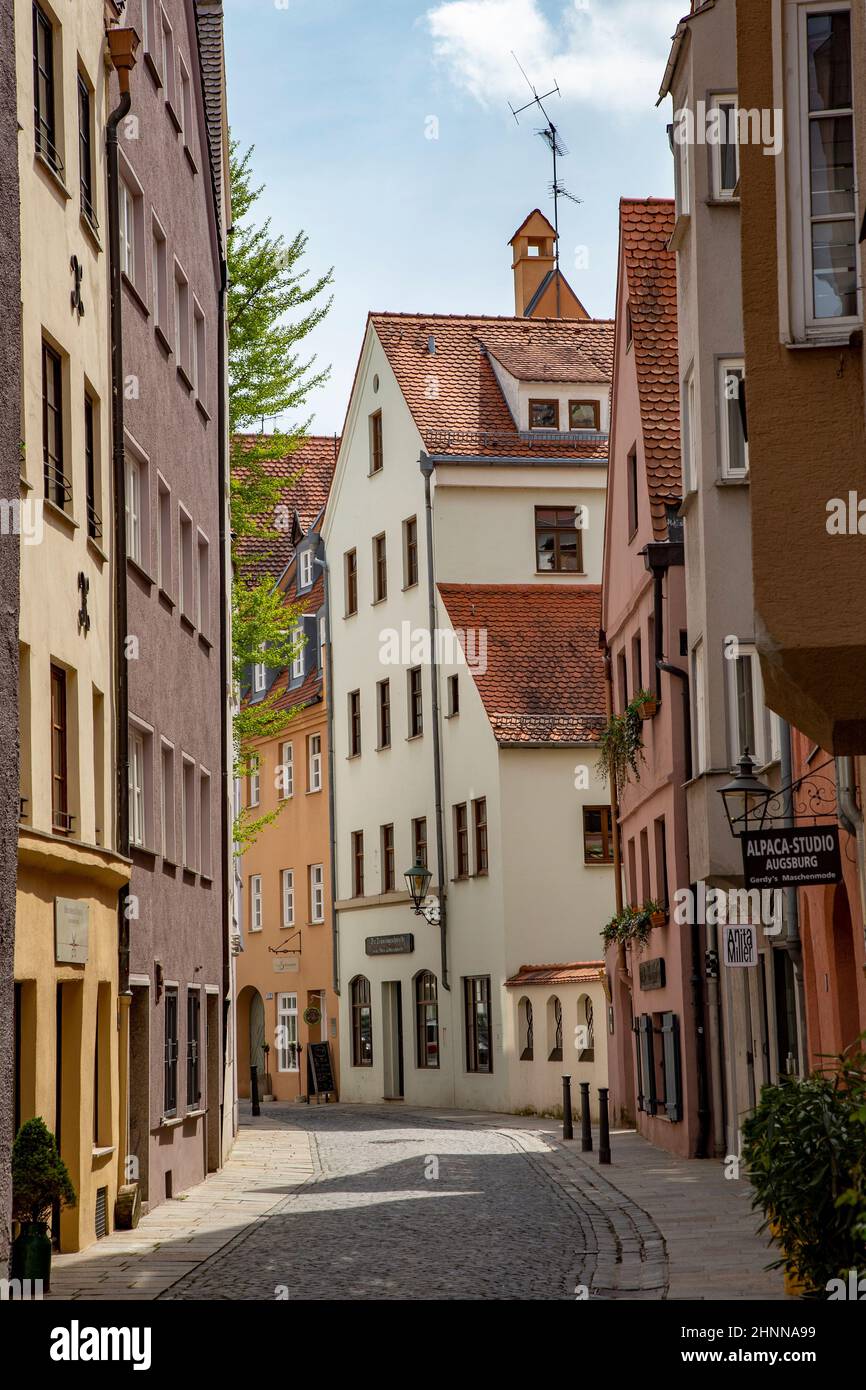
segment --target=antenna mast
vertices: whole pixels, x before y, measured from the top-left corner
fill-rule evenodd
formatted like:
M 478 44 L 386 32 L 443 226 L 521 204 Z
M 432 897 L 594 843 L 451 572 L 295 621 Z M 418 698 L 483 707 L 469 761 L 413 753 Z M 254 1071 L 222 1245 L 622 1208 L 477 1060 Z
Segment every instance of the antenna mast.
M 561 317 L 560 290 L 561 283 L 558 214 L 558 203 L 560 196 L 564 196 L 577 203 L 583 201 L 573 195 L 558 181 L 557 160 L 568 155 L 568 150 L 561 138 L 555 124 L 546 111 L 543 102 L 555 94 L 561 97 L 561 92 L 555 80 L 553 88 L 540 96 L 517 58 L 516 54 L 512 51 L 514 59 L 532 93 L 532 99 L 516 110 L 509 102 L 509 107 L 518 125 L 520 114 L 533 107 L 538 109 L 546 122 L 545 126 L 537 132 L 546 142 L 551 152 L 553 165 L 553 181 L 549 186 L 554 202 L 555 255 L 556 317 Z

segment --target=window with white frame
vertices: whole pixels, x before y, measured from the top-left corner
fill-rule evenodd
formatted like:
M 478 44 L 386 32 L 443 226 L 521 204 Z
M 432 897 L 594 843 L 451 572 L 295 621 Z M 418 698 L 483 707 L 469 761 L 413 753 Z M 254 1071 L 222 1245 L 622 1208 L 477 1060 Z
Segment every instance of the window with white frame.
M 144 489 L 143 468 L 141 461 L 133 454 L 127 451 L 125 459 L 125 504 L 127 556 L 140 565 L 143 564 L 143 531 L 142 510 Z
M 298 1025 L 298 1012 L 297 995 L 293 993 L 279 993 L 277 997 L 277 1039 L 278 1071 L 283 1072 L 297 1072 L 299 1068 Z
M 258 806 L 260 802 L 260 758 L 259 754 L 255 753 L 250 756 L 249 771 L 249 795 L 248 806 L 253 807 Z
M 775 762 L 781 760 L 783 733 L 783 722 L 779 715 L 772 711 L 768 711 L 769 719 L 769 741 L 770 745 L 769 760 Z
M 859 235 L 858 198 L 854 146 L 852 33 L 852 6 L 848 3 L 805 3 L 788 4 L 786 45 L 793 59 L 786 66 L 786 130 L 787 170 L 791 236 L 792 328 L 795 338 L 838 337 L 860 322 L 862 306 L 858 289 Z
M 313 581 L 313 554 L 310 549 L 306 549 L 301 552 L 299 559 L 299 582 L 302 589 L 310 587 Z
M 684 216 L 690 214 L 690 181 L 689 158 L 689 143 L 685 138 L 677 139 L 677 132 L 682 137 L 688 128 L 684 121 L 676 121 L 674 125 L 675 205 L 677 216 Z
M 213 870 L 212 857 L 212 850 L 211 789 L 211 776 L 205 769 L 200 769 L 199 784 L 199 814 L 200 862 L 199 867 L 201 875 L 206 878 L 211 878 Z
M 724 479 L 742 479 L 748 475 L 748 447 L 744 431 L 743 398 L 745 375 L 745 366 L 742 359 L 725 359 L 719 362 L 719 403 L 721 474 Z
M 692 705 L 694 712 L 694 746 L 693 753 L 694 767 L 693 771 L 696 776 L 707 769 L 705 654 L 703 641 L 699 640 L 692 649 Z
M 730 739 L 729 744 L 732 765 L 738 762 L 746 749 L 759 766 L 768 761 L 768 733 L 759 658 L 754 645 L 738 642 L 731 655 L 726 659 Z
M 324 922 L 324 891 L 323 864 L 314 864 L 309 866 L 310 921 L 314 924 L 320 924 Z
M 175 801 L 175 776 L 174 747 L 169 743 L 162 740 L 161 749 L 161 806 L 162 850 L 163 858 L 171 863 L 175 863 L 176 851 Z
M 253 669 L 253 687 L 254 693 L 260 693 L 265 690 L 266 682 L 266 667 L 264 663 L 255 663 Z
M 175 314 L 174 319 L 175 341 L 174 346 L 177 365 L 189 379 L 191 369 L 190 330 L 190 293 L 188 279 L 176 260 L 174 266 L 174 294 Z
M 302 627 L 293 628 L 291 640 L 294 652 L 291 669 L 292 679 L 302 678 L 304 674 L 304 631 Z
M 737 94 L 720 94 L 711 99 L 711 115 L 717 122 L 717 142 L 710 145 L 712 164 L 712 196 L 719 200 L 729 200 L 735 197 L 739 176 Z
M 164 479 L 158 473 L 157 478 L 157 508 L 158 514 L 157 523 L 158 527 L 157 542 L 158 582 L 161 589 L 168 594 L 172 594 L 173 578 L 172 532 L 171 505 L 171 491 Z
M 695 490 L 697 486 L 697 424 L 696 391 L 694 372 L 692 367 L 684 380 L 682 394 L 682 444 L 683 470 L 686 493 Z
M 193 324 L 190 348 L 191 354 L 190 376 L 198 402 L 206 408 L 207 388 L 206 328 L 204 314 L 197 300 L 193 296 Z
M 260 874 L 252 874 L 249 881 L 249 915 L 250 931 L 257 932 L 262 930 L 263 920 L 262 891 L 262 879 Z
M 198 628 L 202 636 L 208 636 L 210 629 L 210 580 L 209 541 L 202 531 L 197 532 L 198 586 Z
M 179 513 L 180 565 L 179 573 L 180 583 L 180 612 L 193 625 L 196 618 L 196 598 L 195 594 L 193 524 L 189 513 L 181 505 Z
M 151 295 L 154 325 L 164 333 L 167 325 L 168 306 L 167 299 L 167 246 L 165 234 L 155 214 L 152 214 L 152 290 Z
M 279 783 L 279 795 L 281 799 L 287 799 L 293 796 L 294 784 L 293 748 L 292 742 L 283 742 L 281 746 L 280 762 L 278 775 Z
M 121 270 L 133 284 L 135 283 L 136 263 L 136 245 L 135 226 L 136 218 L 135 195 L 129 184 L 121 178 L 119 192 L 119 249 Z
M 183 866 L 193 872 L 197 866 L 196 821 L 196 775 L 195 762 L 190 758 L 182 757 L 181 793 L 181 816 L 183 841 L 182 850 Z
M 322 758 L 321 735 L 311 735 L 308 739 L 308 784 L 307 791 L 316 792 L 322 790 Z
M 283 869 L 281 874 L 282 882 L 282 928 L 289 928 L 294 926 L 295 920 L 294 893 L 294 873 L 292 869 Z
M 128 766 L 129 802 L 129 831 L 131 844 L 140 847 L 146 846 L 148 842 L 148 810 L 149 780 L 148 757 L 149 736 L 143 729 L 133 726 L 129 729 L 129 762 Z

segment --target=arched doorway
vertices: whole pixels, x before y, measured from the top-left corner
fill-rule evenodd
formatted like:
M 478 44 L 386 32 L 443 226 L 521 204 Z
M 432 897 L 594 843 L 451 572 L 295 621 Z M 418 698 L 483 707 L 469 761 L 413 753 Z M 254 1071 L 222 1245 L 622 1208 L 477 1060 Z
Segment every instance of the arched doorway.
M 264 1002 L 258 990 L 252 986 L 245 986 L 238 995 L 237 1008 L 237 1041 L 238 1095 L 243 1098 L 250 1097 L 250 1069 L 252 1065 L 257 1066 L 260 1083 L 264 1070 L 265 1015 Z

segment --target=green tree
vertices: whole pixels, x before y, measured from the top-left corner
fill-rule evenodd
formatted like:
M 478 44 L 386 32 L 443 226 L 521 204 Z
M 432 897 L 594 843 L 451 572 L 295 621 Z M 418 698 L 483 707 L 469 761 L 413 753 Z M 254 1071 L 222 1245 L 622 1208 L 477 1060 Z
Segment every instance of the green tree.
M 275 541 L 289 521 L 279 503 L 287 478 L 274 475 L 267 464 L 292 456 L 303 442 L 310 419 L 301 419 L 288 430 L 265 435 L 263 422 L 302 410 L 311 392 L 328 378 L 329 369 L 318 370 L 315 359 L 302 354 L 301 344 L 328 312 L 333 298 L 322 296 L 333 281 L 333 270 L 313 281 L 301 264 L 309 240 L 301 230 L 289 241 L 272 231 L 270 218 L 257 226 L 252 214 L 263 189 L 252 184 L 252 146 L 244 152 L 232 140 L 230 154 L 233 224 L 228 240 L 228 365 L 232 555 L 233 678 L 239 690 L 244 671 L 257 661 L 273 671 L 285 668 L 296 654 L 292 636 L 300 610 L 288 602 L 265 569 Z M 295 711 L 276 709 L 273 695 L 259 702 L 240 706 L 234 718 L 235 775 L 244 776 L 250 772 L 253 742 L 279 734 Z M 278 813 L 253 818 L 245 808 L 236 822 L 235 837 L 240 846 L 248 844 Z

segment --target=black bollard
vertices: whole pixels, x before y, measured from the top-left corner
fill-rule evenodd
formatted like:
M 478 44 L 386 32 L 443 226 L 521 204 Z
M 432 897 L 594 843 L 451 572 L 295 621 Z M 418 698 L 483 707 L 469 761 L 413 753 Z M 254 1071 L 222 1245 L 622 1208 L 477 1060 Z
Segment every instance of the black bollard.
M 260 1104 L 258 1086 L 257 1066 L 251 1064 L 251 1086 L 252 1116 L 260 1116 Z
M 609 1088 L 599 1088 L 599 1163 L 603 1165 L 609 1165 L 611 1160 L 608 1102 Z
M 571 1076 L 562 1076 L 563 1090 L 563 1140 L 569 1140 L 573 1139 L 572 1105 L 571 1102 Z
M 593 1147 L 590 1112 L 590 1083 L 581 1081 L 580 1085 L 581 1099 L 581 1152 L 591 1152 Z

